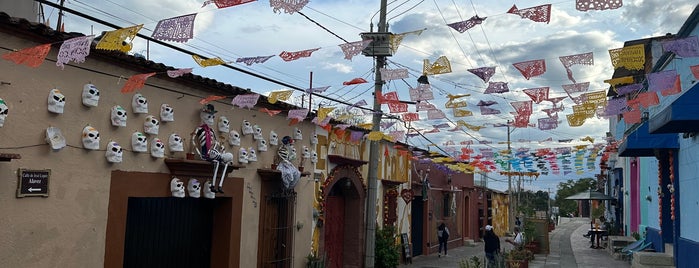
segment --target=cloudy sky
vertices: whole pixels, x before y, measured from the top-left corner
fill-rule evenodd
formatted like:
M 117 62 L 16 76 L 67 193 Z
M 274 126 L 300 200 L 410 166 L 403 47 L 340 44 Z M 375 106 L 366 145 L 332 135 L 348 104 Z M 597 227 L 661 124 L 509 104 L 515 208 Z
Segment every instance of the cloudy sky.
M 389 60 L 389 69 L 408 68 L 411 75 L 408 79 L 391 81 L 384 86 L 384 92 L 397 91 L 401 100 L 409 100 L 408 88 L 417 86 L 416 78 L 420 75 L 424 58 L 432 62 L 445 55 L 451 63 L 452 73 L 429 76 L 435 99 L 430 102 L 443 109 L 448 94 L 471 94 L 465 99 L 474 116 L 457 118 L 446 108 L 447 119 L 426 120 L 426 113 L 412 127 L 429 130 L 435 125 L 448 122 L 453 129 L 455 121 L 462 120 L 472 125 L 486 127 L 478 131 L 464 130 L 424 134 L 429 140 L 419 137 L 407 139 L 409 144 L 432 150 L 460 151 L 462 146 L 445 146 L 446 142 L 491 141 L 488 145 L 471 144 L 472 149 L 489 148 L 498 151 L 506 148 L 507 134 L 506 128 L 492 126 L 513 119 L 511 102 L 531 100 L 521 91 L 528 88 L 550 87 L 550 97 L 566 96 L 560 85 L 571 84 L 558 57 L 593 52 L 595 65 L 575 65 L 570 68 L 578 82 L 590 82 L 589 91 L 605 90 L 608 86 L 602 81 L 610 78 L 613 72 L 608 53 L 609 49 L 622 47 L 624 41 L 676 33 L 695 7 L 696 0 L 626 0 L 620 9 L 582 12 L 575 9 L 576 2 L 514 1 L 389 0 L 387 19 L 390 33 L 401 33 L 425 29 L 420 35 L 407 35 L 394 55 Z M 237 58 L 276 55 L 282 52 L 321 48 L 309 57 L 287 62 L 276 56 L 262 64 L 248 66 L 238 63 L 232 65 L 301 88 L 309 88 L 311 71 L 313 87 L 331 86 L 323 95 L 349 103 L 365 100 L 371 107 L 374 75 L 373 59 L 360 55 L 346 61 L 338 45 L 361 40 L 360 33 L 377 29 L 380 1 L 358 0 L 337 1 L 311 0 L 301 11 L 307 18 L 299 14 L 274 13 L 268 1 L 257 1 L 218 10 L 213 4 L 202 8 L 203 0 L 120 1 L 104 0 L 68 0 L 65 5 L 70 8 L 123 27 L 145 24 L 140 33 L 149 36 L 159 20 L 196 13 L 194 40 L 173 44 L 208 57 L 219 57 L 233 63 Z M 603 118 L 588 119 L 582 127 L 569 127 L 564 115 L 572 113 L 572 99 L 563 100 L 565 110 L 558 114 L 561 121 L 557 129 L 542 131 L 535 127 L 512 129 L 511 136 L 512 148 L 546 148 L 567 147 L 590 143 L 579 139 L 589 136 L 601 143 L 608 128 L 608 120 Z M 139 53 L 154 61 L 178 68 L 194 67 L 194 73 L 264 94 L 287 88 L 220 66 L 201 68 L 187 55 L 137 39 L 132 53 Z M 560 181 L 592 176 L 600 171 L 586 169 L 582 174 L 540 176 L 535 182 L 525 184 L 525 189 L 554 191 Z M 483 94 L 487 84 L 466 69 L 496 66 L 496 72 L 490 81 L 507 82 L 511 92 L 503 94 Z M 506 12 L 514 5 L 521 9 L 552 3 L 550 23 L 535 22 Z M 81 18 L 72 14 L 65 14 L 65 31 L 89 34 L 113 29 Z M 513 67 L 512 63 L 544 59 L 547 65 L 547 73 L 527 80 Z M 487 20 L 461 34 L 445 24 L 467 20 L 476 14 Z M 476 105 L 482 99 L 499 103 L 491 107 L 502 111 L 501 115 L 481 115 Z M 503 190 L 507 187 L 503 177 L 491 171 L 488 186 Z M 535 105 L 530 123 L 547 116 L 540 109 L 551 108 L 550 101 Z M 359 77 L 366 79 L 369 83 L 343 87 L 343 82 Z M 46 7 L 44 17 L 54 24 L 57 18 L 57 11 Z M 315 103 L 339 107 L 345 106 L 316 97 Z M 397 124 L 392 130 L 402 130 L 402 124 Z M 566 139 L 573 139 L 571 143 L 558 143 Z M 550 138 L 554 142 L 539 142 Z

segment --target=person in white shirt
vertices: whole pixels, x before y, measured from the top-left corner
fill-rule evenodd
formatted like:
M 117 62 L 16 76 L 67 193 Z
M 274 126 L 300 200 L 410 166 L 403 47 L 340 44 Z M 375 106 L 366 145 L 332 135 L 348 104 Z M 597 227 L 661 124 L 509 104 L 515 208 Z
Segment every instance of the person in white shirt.
M 521 232 L 520 233 L 520 228 L 515 226 L 514 228 L 514 232 L 515 234 L 514 239 L 506 239 L 506 243 L 507 242 L 518 248 L 522 246 L 523 246 L 523 236 Z

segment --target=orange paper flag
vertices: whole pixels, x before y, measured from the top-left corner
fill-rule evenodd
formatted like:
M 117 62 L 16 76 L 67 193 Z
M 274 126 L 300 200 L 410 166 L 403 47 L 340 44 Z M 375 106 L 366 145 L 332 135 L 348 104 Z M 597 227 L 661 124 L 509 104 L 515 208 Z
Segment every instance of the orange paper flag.
M 219 100 L 227 98 L 224 96 L 211 95 L 205 98 L 200 100 L 199 103 L 203 105 L 209 102 Z
M 266 108 L 261 108 L 260 111 L 263 112 L 267 113 L 268 115 L 273 116 L 280 113 L 282 111 L 280 110 L 270 110 Z
M 149 73 L 134 75 L 129 78 L 124 85 L 121 90 L 121 93 L 128 93 L 133 92 L 143 87 L 145 83 L 146 79 L 156 74 L 155 72 L 151 72 L 153 73 Z
M 46 56 L 51 48 L 51 44 L 45 44 L 37 46 L 7 53 L 1 56 L 3 59 L 11 61 L 17 64 L 24 64 L 30 67 L 36 68 L 40 66 L 43 62 Z

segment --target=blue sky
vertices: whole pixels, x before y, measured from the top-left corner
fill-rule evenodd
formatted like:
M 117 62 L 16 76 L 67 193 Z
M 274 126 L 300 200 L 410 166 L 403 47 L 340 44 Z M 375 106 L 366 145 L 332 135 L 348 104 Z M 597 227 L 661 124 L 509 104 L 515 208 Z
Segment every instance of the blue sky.
M 451 62 L 452 73 L 429 77 L 436 99 L 430 102 L 443 109 L 447 94 L 472 94 L 466 99 L 474 117 L 455 118 L 446 110 L 449 120 L 421 120 L 414 127 L 431 129 L 431 125 L 454 122 L 461 119 L 472 125 L 486 125 L 479 131 L 445 131 L 425 135 L 433 142 L 441 146 L 447 141 L 486 140 L 494 142 L 489 146 L 497 151 L 506 147 L 496 143 L 506 141 L 506 129 L 487 125 L 512 120 L 510 102 L 528 100 L 522 89 L 549 86 L 551 97 L 566 95 L 559 85 L 571 83 L 557 57 L 590 52 L 594 53 L 594 66 L 575 65 L 571 68 L 578 82 L 590 82 L 589 92 L 608 88 L 603 80 L 610 79 L 613 71 L 607 50 L 623 46 L 623 42 L 677 32 L 694 8 L 696 1 L 637 0 L 624 2 L 621 9 L 583 12 L 575 10 L 575 1 L 552 2 L 536 1 L 426 1 L 389 1 L 389 31 L 396 33 L 425 29 L 420 36 L 407 35 L 398 51 L 390 59 L 389 68 L 410 67 L 410 79 L 387 82 L 383 92 L 397 91 L 401 99 L 409 100 L 408 85 L 416 87 L 416 80 L 425 58 L 433 61 L 444 54 Z M 331 86 L 324 95 L 351 103 L 364 99 L 371 105 L 373 89 L 373 59 L 359 55 L 350 61 L 345 59 L 338 45 L 344 42 L 299 14 L 274 14 L 268 1 L 258 1 L 218 10 L 213 4 L 202 8 L 203 0 L 121 1 L 74 0 L 65 2 L 67 7 L 124 27 L 144 23 L 142 34 L 149 35 L 159 20 L 197 12 L 194 39 L 178 46 L 211 57 L 220 57 L 227 61 L 242 57 L 277 55 L 281 52 L 320 48 L 309 57 L 286 63 L 276 56 L 263 64 L 248 66 L 232 63 L 238 67 L 303 88 L 309 87 L 309 76 L 313 71 L 313 87 Z M 368 32 L 372 22 L 377 29 L 379 1 L 354 0 L 350 1 L 311 1 L 301 12 L 335 34 L 350 42 L 359 41 L 361 32 Z M 558 115 L 563 120 L 555 130 L 543 131 L 533 128 L 519 128 L 511 132 L 512 140 L 529 140 L 533 142 L 512 143 L 513 148 L 549 148 L 587 144 L 581 138 L 589 136 L 600 142 L 608 128 L 607 119 L 589 118 L 582 127 L 569 128 L 564 115 L 572 112 L 573 101 L 567 99 L 563 102 L 566 109 Z M 137 39 L 132 52 L 147 55 L 151 60 L 175 67 L 194 67 L 194 73 L 265 94 L 285 87 L 221 67 L 198 68 L 190 57 Z M 496 74 L 490 80 L 508 82 L 511 93 L 483 95 L 486 84 L 465 69 L 496 66 Z M 524 19 L 506 12 L 515 3 L 519 9 L 552 3 L 551 20 L 548 24 Z M 548 71 L 543 75 L 526 80 L 511 63 L 545 58 Z M 525 184 L 525 189 L 539 190 L 554 189 L 560 181 L 592 176 L 599 171 L 587 171 L 574 176 L 543 176 L 532 184 Z M 89 34 L 111 29 L 67 14 L 65 31 Z M 445 24 L 466 20 L 475 15 L 487 18 L 483 23 L 463 33 L 459 33 Z M 475 104 L 481 100 L 497 101 L 502 114 L 482 116 Z M 535 106 L 530 123 L 546 115 L 540 110 L 551 106 L 543 103 Z M 361 76 L 371 83 L 343 87 L 342 82 Z M 502 190 L 508 187 L 497 174 L 488 174 L 496 178 L 488 186 Z M 409 138 L 408 143 L 425 149 L 430 142 L 420 138 Z M 554 140 L 573 139 L 572 143 L 536 142 L 549 138 Z M 55 24 L 57 13 L 47 8 L 46 17 Z M 330 102 L 316 101 L 325 105 L 337 105 Z M 475 150 L 484 145 L 472 145 Z

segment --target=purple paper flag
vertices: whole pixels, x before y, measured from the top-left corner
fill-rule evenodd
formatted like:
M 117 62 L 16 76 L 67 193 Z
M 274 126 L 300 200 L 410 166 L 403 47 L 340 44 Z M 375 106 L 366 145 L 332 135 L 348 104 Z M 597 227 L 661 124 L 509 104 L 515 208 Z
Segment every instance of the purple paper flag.
M 159 21 L 155 28 L 151 37 L 158 40 L 180 42 L 185 42 L 193 38 L 194 21 L 195 19 L 196 13 L 192 13 L 194 14 L 185 15 L 177 17 L 166 19 Z
M 663 71 L 652 73 L 647 74 L 648 86 L 648 90 L 657 92 L 672 88 L 675 86 L 675 82 L 677 74 L 677 70 L 666 70 L 668 71 Z
M 446 116 L 442 110 L 437 109 L 433 109 L 427 111 L 428 120 L 438 119 L 442 119 L 447 117 Z
M 447 24 L 450 28 L 451 27 L 460 33 L 462 33 L 476 25 L 480 24 L 488 17 L 485 17 L 481 18 L 476 15 L 465 21 Z
M 183 75 L 192 72 L 193 68 L 182 68 L 174 70 L 169 70 L 167 71 L 167 75 L 172 78 L 175 78 Z
M 350 141 L 355 142 L 361 141 L 364 135 L 364 132 L 358 131 L 350 131 Z
M 287 118 L 291 119 L 304 120 L 309 112 L 308 109 L 293 109 L 288 111 L 288 115 Z
M 489 82 L 489 84 L 487 88 L 484 93 L 487 94 L 498 93 L 502 93 L 509 92 L 508 82 Z
M 253 94 L 247 94 L 239 95 L 235 96 L 231 102 L 231 104 L 237 106 L 241 108 L 254 108 L 260 96 L 259 94 Z
M 681 57 L 699 57 L 699 38 L 696 36 L 691 36 L 689 37 L 676 39 L 662 42 L 662 46 L 664 51 L 670 51 Z
M 619 87 L 616 87 L 617 95 L 621 96 L 626 95 L 630 93 L 636 92 L 643 88 L 643 84 L 639 83 L 635 84 L 632 84 Z
M 480 100 L 477 104 L 477 106 L 490 106 L 496 104 L 498 103 L 495 101 L 489 101 L 491 100 L 486 101 Z
M 538 128 L 541 130 L 547 130 L 556 129 L 558 126 L 558 120 L 550 118 L 539 118 L 538 121 Z
M 497 67 L 481 67 L 479 68 L 474 69 L 470 69 L 466 70 L 481 78 L 484 82 L 489 82 L 489 79 L 494 75 L 495 69 Z
M 56 65 L 64 69 L 64 64 L 66 64 L 72 60 L 77 63 L 83 63 L 90 52 L 90 46 L 95 36 L 91 35 L 89 36 L 77 37 L 67 40 L 63 41 L 58 53 L 57 58 Z
M 495 109 L 484 106 L 480 106 L 480 110 L 482 115 L 490 115 L 499 114 L 502 112 L 499 110 Z

